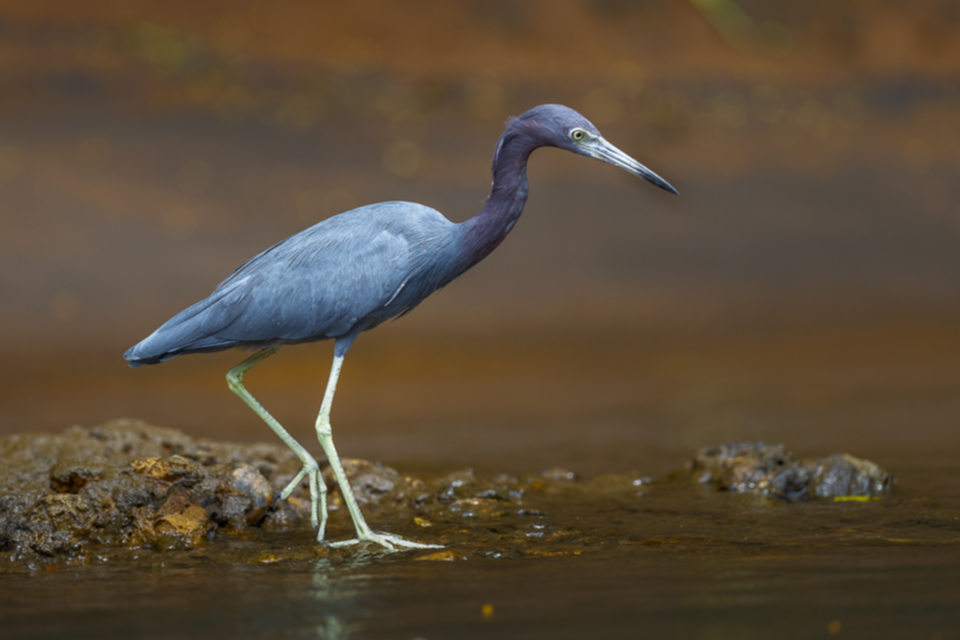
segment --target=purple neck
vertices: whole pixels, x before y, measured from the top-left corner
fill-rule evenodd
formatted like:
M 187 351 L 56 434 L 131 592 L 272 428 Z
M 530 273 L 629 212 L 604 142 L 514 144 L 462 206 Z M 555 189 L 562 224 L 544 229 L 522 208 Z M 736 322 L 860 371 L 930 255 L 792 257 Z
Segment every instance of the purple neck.
M 463 272 L 478 263 L 498 246 L 512 229 L 522 213 L 528 193 L 528 185 L 526 175 L 526 164 L 531 152 L 544 144 L 525 130 L 521 123 L 515 121 L 509 126 L 500 139 L 493 161 L 493 185 L 483 210 L 477 215 L 463 223 L 459 251 Z

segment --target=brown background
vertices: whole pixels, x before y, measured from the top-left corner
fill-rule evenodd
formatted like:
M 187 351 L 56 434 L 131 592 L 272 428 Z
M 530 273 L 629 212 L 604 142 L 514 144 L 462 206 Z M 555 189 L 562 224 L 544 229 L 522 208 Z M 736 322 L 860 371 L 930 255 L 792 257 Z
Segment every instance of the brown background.
M 596 0 L 417 2 L 19 2 L 0 3 L 0 432 L 51 431 L 126 415 L 218 438 L 253 440 L 273 437 L 226 388 L 222 375 L 242 357 L 236 352 L 175 360 L 158 367 L 126 370 L 121 353 L 174 313 L 205 295 L 237 264 L 289 234 L 349 207 L 392 198 L 423 202 L 460 221 L 478 212 L 489 185 L 489 159 L 505 118 L 547 101 L 579 108 L 613 142 L 679 187 L 675 198 L 612 168 L 553 150 L 537 151 L 530 165 L 531 198 L 518 229 L 488 260 L 410 315 L 360 339 L 348 359 L 333 416 L 343 455 L 440 465 L 471 464 L 504 470 L 562 463 L 587 473 L 636 467 L 670 468 L 695 447 L 730 439 L 765 438 L 818 454 L 841 449 L 894 462 L 916 455 L 954 455 L 960 448 L 958 380 L 960 276 L 960 1 L 763 3 Z M 306 443 L 329 366 L 330 346 L 322 344 L 287 349 L 248 376 L 249 388 Z

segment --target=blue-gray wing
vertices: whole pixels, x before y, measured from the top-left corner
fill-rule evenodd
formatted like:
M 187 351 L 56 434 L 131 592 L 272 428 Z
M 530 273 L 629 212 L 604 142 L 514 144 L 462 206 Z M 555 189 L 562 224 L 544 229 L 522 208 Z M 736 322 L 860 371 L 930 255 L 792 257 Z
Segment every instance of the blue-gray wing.
M 207 298 L 184 310 L 124 355 L 133 366 L 158 362 L 182 353 L 218 350 L 240 345 L 305 342 L 342 336 L 358 330 L 365 330 L 416 305 L 436 288 L 424 274 L 430 273 L 445 238 L 454 226 L 433 209 L 407 203 L 381 203 L 335 216 L 281 242 L 239 267 Z

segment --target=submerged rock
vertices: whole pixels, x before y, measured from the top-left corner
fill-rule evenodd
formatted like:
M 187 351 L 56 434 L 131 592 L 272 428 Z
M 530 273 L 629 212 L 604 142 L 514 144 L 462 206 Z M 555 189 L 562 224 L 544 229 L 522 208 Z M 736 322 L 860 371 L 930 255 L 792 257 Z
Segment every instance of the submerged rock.
M 894 477 L 874 463 L 845 454 L 834 454 L 824 458 L 812 460 L 796 460 L 783 444 L 767 445 L 762 442 L 727 443 L 726 444 L 702 449 L 688 466 L 690 472 L 699 482 L 715 484 L 719 489 L 733 492 L 769 495 L 793 502 L 800 502 L 815 498 L 878 497 L 890 493 Z

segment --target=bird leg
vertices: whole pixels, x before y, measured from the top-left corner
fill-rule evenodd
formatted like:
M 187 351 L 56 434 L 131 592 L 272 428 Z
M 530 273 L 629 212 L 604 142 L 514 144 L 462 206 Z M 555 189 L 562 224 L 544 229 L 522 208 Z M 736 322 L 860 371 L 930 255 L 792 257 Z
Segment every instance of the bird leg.
M 243 376 L 251 368 L 279 350 L 281 346 L 272 346 L 260 350 L 246 360 L 229 371 L 226 376 L 229 387 L 238 396 L 269 426 L 303 463 L 303 467 L 290 483 L 280 492 L 279 499 L 287 499 L 299 485 L 304 478 L 308 477 L 311 499 L 311 523 L 317 531 L 317 541 L 323 541 L 328 516 L 326 505 L 326 485 L 319 471 L 319 466 L 315 458 L 284 429 L 243 386 Z
M 316 423 L 316 430 L 320 444 L 327 457 L 332 471 L 340 488 L 343 499 L 351 515 L 357 534 L 355 539 L 330 543 L 333 546 L 344 546 L 366 542 L 372 542 L 380 545 L 389 551 L 394 551 L 398 548 L 442 548 L 442 545 L 433 545 L 410 541 L 395 535 L 375 532 L 368 526 L 360 510 L 333 443 L 330 416 L 331 407 L 343 361 L 352 339 L 338 339 L 336 343 L 333 364 L 320 411 Z

